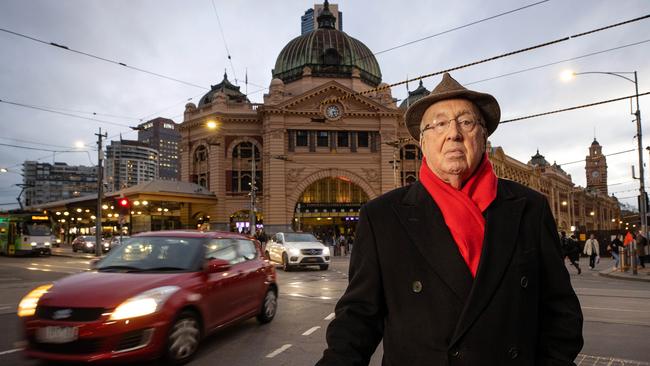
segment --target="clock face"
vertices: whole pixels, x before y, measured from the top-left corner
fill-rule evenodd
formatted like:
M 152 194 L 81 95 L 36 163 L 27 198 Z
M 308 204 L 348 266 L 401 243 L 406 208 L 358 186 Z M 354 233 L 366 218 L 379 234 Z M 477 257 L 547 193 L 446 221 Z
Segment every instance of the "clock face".
M 592 177 L 594 178 L 598 178 L 600 174 L 599 173 L 598 171 L 593 171 L 592 173 Z
M 341 110 L 339 106 L 337 105 L 330 105 L 326 107 L 325 112 L 325 116 L 330 119 L 336 119 L 340 117 L 341 115 Z

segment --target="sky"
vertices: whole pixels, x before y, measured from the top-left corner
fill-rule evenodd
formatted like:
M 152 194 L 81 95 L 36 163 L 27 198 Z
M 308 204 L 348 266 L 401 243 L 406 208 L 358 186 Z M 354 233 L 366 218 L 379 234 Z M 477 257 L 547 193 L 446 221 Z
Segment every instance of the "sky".
M 38 151 L 0 145 L 0 168 L 8 168 L 8 173 L 0 173 L 0 204 L 15 202 L 20 189 L 14 184 L 22 182 L 21 169 L 23 160 L 59 161 L 83 165 L 96 164 L 95 135 L 100 127 L 113 138 L 135 139 L 137 135 L 127 127 L 161 115 L 180 123 L 186 102 L 197 102 L 210 86 L 220 82 L 225 69 L 253 102 L 261 102 L 279 51 L 292 39 L 300 35 L 300 17 L 314 1 L 210 0 L 115 0 L 111 1 L 87 0 L 5 0 L 0 3 L 0 28 L 11 31 L 194 84 L 190 85 L 165 79 L 0 31 L 0 99 L 95 119 L 91 120 L 0 103 L 0 144 L 70 152 Z M 516 1 L 512 0 L 420 1 L 340 1 L 336 2 L 343 13 L 343 30 L 377 52 L 439 33 L 446 33 L 377 55 L 385 83 L 392 83 L 464 64 L 650 14 L 649 0 L 582 0 Z M 639 92 L 650 92 L 650 18 L 561 43 L 455 71 L 451 76 L 472 89 L 493 94 L 500 103 L 503 120 L 635 94 L 633 83 L 611 75 L 595 74 L 580 75 L 568 83 L 560 80 L 562 70 L 617 72 L 638 71 Z M 526 163 L 537 150 L 550 162 L 560 164 L 583 160 L 595 136 L 606 155 L 637 148 L 636 127 L 628 99 L 619 102 L 500 125 L 490 139 L 493 146 L 501 146 L 507 154 Z M 624 203 L 636 205 L 639 182 L 632 178 L 631 165 L 638 167 L 637 151 L 607 157 L 609 190 Z M 650 96 L 640 98 L 643 121 L 643 158 L 647 163 L 650 138 L 648 131 Z M 586 186 L 584 162 L 562 165 L 576 185 Z M 527 8 L 449 32 L 444 31 L 540 2 Z M 405 85 L 392 89 L 393 98 L 403 99 L 407 94 Z M 439 76 L 422 80 L 430 91 L 440 80 Z M 81 140 L 87 147 L 74 147 Z M 249 84 L 243 83 L 247 73 Z M 13 208 L 3 204 L 0 209 Z

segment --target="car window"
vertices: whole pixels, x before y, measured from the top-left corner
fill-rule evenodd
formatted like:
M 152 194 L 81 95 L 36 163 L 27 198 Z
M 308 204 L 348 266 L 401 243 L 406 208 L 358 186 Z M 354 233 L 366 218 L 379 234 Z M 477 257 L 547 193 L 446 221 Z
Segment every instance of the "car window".
M 227 238 L 222 238 L 218 239 L 214 239 L 206 244 L 205 259 L 220 259 L 228 261 L 231 264 L 239 263 L 257 258 L 258 253 L 255 245 L 251 240 Z

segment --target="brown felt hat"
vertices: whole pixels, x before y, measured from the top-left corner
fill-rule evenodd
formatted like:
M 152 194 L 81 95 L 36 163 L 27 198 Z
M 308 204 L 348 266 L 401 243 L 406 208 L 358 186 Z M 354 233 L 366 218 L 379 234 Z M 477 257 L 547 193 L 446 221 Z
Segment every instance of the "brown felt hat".
M 488 136 L 492 134 L 496 129 L 500 120 L 500 108 L 498 102 L 492 95 L 469 90 L 464 87 L 449 75 L 449 73 L 445 73 L 441 81 L 433 90 L 429 95 L 420 99 L 411 105 L 406 112 L 405 117 L 405 123 L 412 137 L 419 142 L 421 121 L 426 110 L 433 104 L 440 101 L 450 99 L 465 99 L 475 104 L 481 112 L 486 125 Z

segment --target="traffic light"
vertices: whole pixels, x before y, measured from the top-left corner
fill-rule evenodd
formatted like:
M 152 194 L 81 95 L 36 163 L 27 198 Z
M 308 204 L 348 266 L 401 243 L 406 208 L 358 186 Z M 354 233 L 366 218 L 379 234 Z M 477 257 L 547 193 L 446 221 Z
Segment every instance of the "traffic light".
M 123 216 L 127 214 L 131 205 L 131 202 L 126 198 L 122 197 L 117 199 L 117 207 L 119 207 L 120 215 Z
M 118 203 L 120 208 L 128 208 L 130 205 L 130 203 L 128 199 L 124 198 L 120 198 Z

